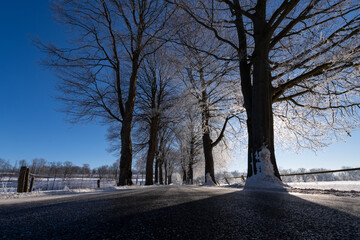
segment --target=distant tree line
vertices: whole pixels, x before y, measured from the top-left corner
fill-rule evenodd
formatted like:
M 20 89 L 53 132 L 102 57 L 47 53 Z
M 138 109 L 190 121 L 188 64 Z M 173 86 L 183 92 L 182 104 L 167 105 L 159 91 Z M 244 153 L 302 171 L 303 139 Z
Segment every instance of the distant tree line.
M 90 168 L 90 164 L 84 164 L 81 166 L 74 165 L 71 161 L 59 162 L 49 162 L 42 158 L 35 158 L 28 162 L 29 161 L 24 160 L 16 161 L 15 164 L 11 164 L 9 160 L 5 160 L 0 157 L 0 179 L 5 176 L 14 175 L 18 174 L 19 170 L 22 166 L 26 166 L 30 169 L 30 173 L 36 176 L 40 177 L 44 177 L 63 178 L 63 179 L 80 177 L 83 178 L 89 178 L 112 179 L 117 180 L 119 172 L 119 162 L 115 161 L 112 165 L 105 165 L 95 168 Z
M 83 164 L 82 166 L 78 166 L 69 161 L 61 162 L 49 162 L 42 158 L 36 158 L 29 161 L 23 160 L 17 161 L 12 165 L 9 160 L 7 160 L 0 158 L 0 180 L 7 176 L 16 176 L 23 165 L 30 169 L 30 173 L 41 177 L 64 178 L 62 179 L 73 178 L 93 178 L 118 180 L 119 168 L 119 161 L 115 161 L 112 165 L 103 165 L 96 168 L 90 168 L 90 164 Z M 283 176 L 282 178 L 284 182 L 305 182 L 328 181 L 360 181 L 360 171 L 348 171 L 346 172 L 328 173 L 307 175 L 287 176 Z M 184 170 L 181 161 L 177 162 L 176 159 L 182 160 L 178 156 L 170 155 L 172 161 L 169 160 L 164 169 L 166 174 L 159 179 L 159 175 L 163 174 L 158 172 L 155 179 L 159 180 L 155 183 L 166 184 L 172 184 L 172 173 L 178 173 L 183 176 L 189 175 L 186 173 L 181 174 Z M 217 172 L 215 176 L 218 183 L 220 179 L 224 183 L 233 184 L 245 179 L 246 172 L 233 171 L 231 172 Z M 143 180 L 145 179 L 146 169 L 145 167 L 146 159 L 141 159 L 136 162 L 135 168 L 132 170 L 134 174 L 133 178 L 137 181 Z M 321 168 L 314 168 L 310 169 L 300 168 L 296 170 L 290 169 L 280 169 L 280 175 L 290 174 L 329 171 L 329 169 Z M 183 183 L 202 184 L 205 180 L 202 174 L 197 174 L 195 177 L 182 179 Z M 341 169 L 348 169 L 351 167 L 344 167 Z

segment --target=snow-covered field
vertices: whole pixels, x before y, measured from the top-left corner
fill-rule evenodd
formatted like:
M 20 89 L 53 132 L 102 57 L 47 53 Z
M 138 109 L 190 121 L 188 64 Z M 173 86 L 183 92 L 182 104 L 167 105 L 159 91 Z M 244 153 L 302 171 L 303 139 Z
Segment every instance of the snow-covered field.
M 113 191 L 130 188 L 128 187 L 116 187 L 116 183 L 115 180 L 107 179 L 102 179 L 100 182 L 100 189 L 97 185 L 98 178 L 73 178 L 69 179 L 57 178 L 36 178 L 34 182 L 33 192 L 29 193 L 17 193 L 17 178 L 3 178 L 0 182 L 0 200 L 9 199 L 17 199 L 22 198 L 26 199 L 38 197 L 46 197 L 75 194 L 84 193 Z M 137 181 L 133 178 L 134 184 L 132 188 L 140 187 L 134 183 L 141 184 L 145 183 L 143 179 Z
M 326 181 L 322 182 L 291 182 L 285 183 L 288 185 L 295 188 L 306 189 L 330 190 L 349 191 L 360 191 L 360 181 Z
M 141 188 L 139 185 L 134 185 L 130 186 L 117 187 L 117 186 L 97 188 L 72 189 L 66 188 L 62 190 L 37 191 L 30 192 L 24 193 L 11 192 L 5 193 L 0 193 L 0 204 L 5 203 L 28 201 L 34 201 L 46 199 L 46 200 L 59 198 L 70 197 L 74 195 L 82 194 L 101 193 L 120 191 L 131 189 Z
M 33 191 L 48 191 L 52 190 L 75 189 L 90 189 L 97 188 L 97 178 L 73 178 L 69 179 L 57 178 L 56 179 L 52 178 L 36 178 L 34 182 Z M 17 178 L 10 178 L 8 179 L 3 179 L 3 181 L 0 181 L 0 194 L 7 193 L 13 193 L 17 191 Z M 102 179 L 100 183 L 102 187 L 106 187 L 115 186 L 115 181 L 113 180 Z

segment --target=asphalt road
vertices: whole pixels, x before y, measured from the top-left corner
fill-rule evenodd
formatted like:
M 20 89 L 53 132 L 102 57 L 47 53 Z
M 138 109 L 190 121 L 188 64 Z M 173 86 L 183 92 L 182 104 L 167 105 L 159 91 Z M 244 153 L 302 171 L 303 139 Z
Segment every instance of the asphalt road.
M 5 239 L 353 239 L 360 239 L 360 198 L 346 198 L 327 195 L 312 195 L 257 191 L 242 191 L 235 189 L 192 187 L 146 187 L 142 188 L 92 194 L 83 194 L 25 202 L 7 201 L 0 202 L 0 238 Z

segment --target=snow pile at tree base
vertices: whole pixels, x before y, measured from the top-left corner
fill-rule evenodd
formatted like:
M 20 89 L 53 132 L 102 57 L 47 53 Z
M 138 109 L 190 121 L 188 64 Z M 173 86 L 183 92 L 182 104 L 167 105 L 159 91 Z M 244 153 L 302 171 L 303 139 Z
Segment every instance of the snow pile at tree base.
M 253 175 L 246 180 L 245 184 L 244 189 L 254 188 L 259 189 L 259 188 L 272 189 L 283 189 L 288 186 L 286 185 L 278 178 L 274 175 L 274 168 L 271 162 L 271 154 L 268 148 L 267 147 L 263 147 L 262 149 L 255 154 L 256 161 L 256 165 L 257 166 L 253 166 L 253 170 L 256 167 L 256 175 L 253 171 Z
M 207 173 L 206 176 L 206 182 L 201 186 L 217 186 L 212 180 L 211 175 L 210 177 L 210 173 Z
M 289 187 L 288 185 L 284 184 L 281 180 L 274 176 L 266 176 L 262 174 L 258 174 L 251 177 L 246 180 L 244 188 L 245 190 L 248 189 L 285 189 Z

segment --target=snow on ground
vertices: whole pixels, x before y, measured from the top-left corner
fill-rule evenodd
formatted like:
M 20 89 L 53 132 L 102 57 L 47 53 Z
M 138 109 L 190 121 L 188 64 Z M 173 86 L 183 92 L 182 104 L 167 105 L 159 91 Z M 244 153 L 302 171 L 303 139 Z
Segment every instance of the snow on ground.
M 30 193 L 18 193 L 11 191 L 0 191 L 0 204 L 6 202 L 9 200 L 13 200 L 15 201 L 20 200 L 31 201 L 37 199 L 49 199 L 69 196 L 79 194 L 86 194 L 106 192 L 113 191 L 119 191 L 129 189 L 135 189 L 153 187 L 160 187 L 163 185 L 145 186 L 141 186 L 137 185 L 129 186 L 118 187 L 114 185 L 112 186 L 105 186 L 101 188 L 87 188 L 71 189 L 66 186 L 61 190 L 49 190 L 43 191 L 37 190 Z M 321 194 L 329 194 L 338 196 L 353 197 L 360 197 L 360 181 L 328 181 L 326 182 L 292 182 L 284 183 L 288 185 L 284 187 L 284 190 L 290 193 Z M 221 185 L 224 187 L 231 187 L 243 189 L 245 184 L 242 182 L 238 182 L 240 183 L 229 185 Z
M 268 148 L 264 147 L 260 151 L 256 152 L 255 156 L 257 161 L 256 165 L 255 167 L 253 162 L 252 170 L 256 168 L 257 175 L 253 171 L 253 175 L 251 177 L 247 178 L 245 184 L 244 188 L 247 189 L 255 189 L 253 188 L 260 189 L 281 189 L 285 188 L 283 182 L 278 179 L 278 178 L 274 176 L 273 172 L 274 170 L 273 166 L 271 162 L 271 154 Z
M 246 187 L 244 181 L 242 181 L 237 183 L 229 185 L 223 185 L 221 186 L 226 187 L 241 188 L 251 190 L 256 190 L 263 189 L 261 190 L 283 191 L 291 193 L 319 194 L 329 194 L 339 196 L 356 197 L 360 197 L 360 181 L 336 181 L 314 182 L 284 182 L 282 189 L 274 187 L 273 188 L 271 183 L 267 185 L 262 187 L 258 185 L 254 187 Z
M 33 191 L 38 191 L 43 192 L 41 191 L 56 190 L 63 190 L 68 188 L 71 189 L 93 189 L 97 188 L 97 184 L 98 178 L 69 178 L 65 179 L 61 178 L 35 178 L 33 189 Z M 17 189 L 17 178 L 5 178 L 0 181 L 0 194 L 5 193 L 15 193 Z M 101 187 L 108 187 L 115 186 L 115 180 L 107 179 L 101 179 Z
M 207 173 L 206 176 L 206 182 L 201 186 L 216 186 L 216 185 L 212 180 L 210 173 Z
M 294 188 L 307 189 L 314 189 L 329 190 L 334 189 L 332 190 L 349 191 L 360 191 L 360 181 L 325 181 L 323 182 L 291 182 L 285 183 L 288 185 Z
M 327 181 L 325 182 L 295 182 L 287 183 L 291 188 L 288 189 L 289 192 L 301 193 L 310 194 L 329 194 L 338 196 L 351 197 L 360 197 L 360 181 Z
M 0 193 L 0 204 L 7 202 L 10 200 L 19 201 L 25 200 L 26 201 L 30 201 L 40 199 L 45 199 L 47 200 L 56 198 L 60 198 L 68 196 L 71 196 L 79 194 L 100 193 L 110 192 L 115 191 L 120 191 L 130 189 L 135 189 L 141 187 L 137 185 L 131 186 L 124 186 L 120 187 L 114 186 L 110 187 L 98 188 L 75 189 L 64 188 L 64 190 L 58 190 L 40 191 L 36 191 L 24 193 L 9 192 L 5 193 Z

